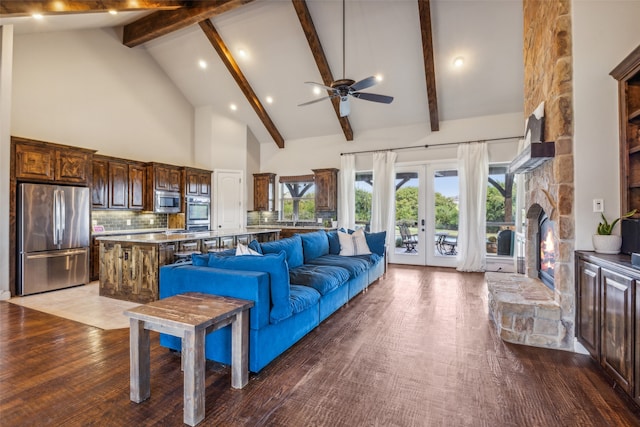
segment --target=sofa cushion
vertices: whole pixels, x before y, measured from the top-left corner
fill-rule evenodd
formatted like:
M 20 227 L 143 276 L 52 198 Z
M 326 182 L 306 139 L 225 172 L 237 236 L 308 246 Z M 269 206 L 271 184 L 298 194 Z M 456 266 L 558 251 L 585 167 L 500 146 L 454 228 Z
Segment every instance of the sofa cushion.
M 359 229 L 351 234 L 340 232 L 338 232 L 338 235 L 340 243 L 340 256 L 349 256 L 367 254 L 371 253 L 366 240 L 363 229 Z
M 286 254 L 286 258 L 289 268 L 294 268 L 303 264 L 303 256 L 302 241 L 299 234 L 291 237 L 269 242 L 262 243 L 261 246 L 263 254 L 273 253 L 277 253 L 284 250 Z
M 301 285 L 292 285 L 290 287 L 290 304 L 293 314 L 301 312 L 318 303 L 321 296 L 316 290 L 310 287 Z
M 375 253 L 370 253 L 372 254 L 360 255 L 355 256 L 352 258 L 356 258 L 361 259 L 365 261 L 371 266 L 377 263 L 382 257 L 382 256 Z
M 281 251 L 276 254 L 266 254 L 263 256 L 240 256 L 236 257 L 216 256 L 211 256 L 209 260 L 209 267 L 234 270 L 256 271 L 269 273 L 270 279 L 270 289 L 271 301 L 270 322 L 276 323 L 288 317 L 292 314 L 290 303 L 290 284 L 285 251 Z
M 195 266 L 207 266 L 208 264 L 209 258 L 209 254 L 197 254 L 193 253 L 191 257 L 192 259 L 192 265 Z
M 311 287 L 318 291 L 321 295 L 325 295 L 349 280 L 350 276 L 348 271 L 341 267 L 330 265 L 314 265 L 306 264 L 294 269 L 290 269 L 289 273 L 290 283 L 293 283 Z
M 385 251 L 386 237 L 386 230 L 381 232 L 373 233 L 369 233 L 365 232 L 365 238 L 370 251 L 378 255 L 383 256 Z
M 349 272 L 350 278 L 353 278 L 362 274 L 368 269 L 370 264 L 367 260 L 360 257 L 346 257 L 338 255 L 333 255 L 329 254 L 310 261 L 310 264 L 316 265 L 337 266 L 344 268 Z
M 259 254 L 263 254 L 263 252 L 260 243 L 255 239 L 254 239 L 249 243 L 248 247 L 253 250 L 259 253 Z
M 304 261 L 305 264 L 310 260 L 329 253 L 329 241 L 326 232 L 323 230 L 319 230 L 314 232 L 299 234 L 302 241 Z
M 333 230 L 331 231 L 326 232 L 328 240 L 329 246 L 329 254 L 339 255 L 340 251 L 340 244 L 337 230 Z

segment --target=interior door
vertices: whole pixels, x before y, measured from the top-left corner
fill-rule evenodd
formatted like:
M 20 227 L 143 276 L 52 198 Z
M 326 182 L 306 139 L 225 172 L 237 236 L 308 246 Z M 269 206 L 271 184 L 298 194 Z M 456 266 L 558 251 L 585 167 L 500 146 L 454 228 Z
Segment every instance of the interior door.
M 213 224 L 215 229 L 235 229 L 244 228 L 245 224 L 244 203 L 243 172 L 238 170 L 216 170 L 214 173 L 214 193 L 213 210 L 215 215 Z

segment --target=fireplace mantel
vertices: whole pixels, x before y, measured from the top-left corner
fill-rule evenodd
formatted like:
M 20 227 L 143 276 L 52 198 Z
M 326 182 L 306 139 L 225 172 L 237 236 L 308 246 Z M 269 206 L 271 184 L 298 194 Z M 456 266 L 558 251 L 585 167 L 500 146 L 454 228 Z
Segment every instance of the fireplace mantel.
M 552 140 L 551 142 L 544 142 L 532 143 L 520 152 L 510 164 L 508 172 L 517 174 L 529 172 L 535 169 L 547 161 L 555 157 L 555 144 Z

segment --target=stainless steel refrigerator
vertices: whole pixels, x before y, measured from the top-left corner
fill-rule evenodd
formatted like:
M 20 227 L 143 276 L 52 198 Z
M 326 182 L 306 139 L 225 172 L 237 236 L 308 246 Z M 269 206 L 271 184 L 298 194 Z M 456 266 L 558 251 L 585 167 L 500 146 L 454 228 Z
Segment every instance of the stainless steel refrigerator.
M 55 185 L 23 183 L 19 185 L 18 200 L 18 295 L 25 295 L 89 283 L 90 193 L 88 188 Z

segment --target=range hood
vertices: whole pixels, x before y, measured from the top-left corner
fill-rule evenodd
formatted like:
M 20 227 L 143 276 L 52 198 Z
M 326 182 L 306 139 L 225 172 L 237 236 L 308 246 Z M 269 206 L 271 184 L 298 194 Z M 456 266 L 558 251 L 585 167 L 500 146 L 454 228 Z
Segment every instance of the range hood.
M 555 157 L 555 144 L 552 140 L 551 142 L 539 142 L 531 143 L 520 152 L 509 165 L 509 173 L 513 173 L 518 174 L 530 172 L 540 166 L 545 162 Z

